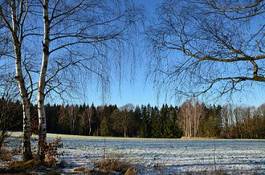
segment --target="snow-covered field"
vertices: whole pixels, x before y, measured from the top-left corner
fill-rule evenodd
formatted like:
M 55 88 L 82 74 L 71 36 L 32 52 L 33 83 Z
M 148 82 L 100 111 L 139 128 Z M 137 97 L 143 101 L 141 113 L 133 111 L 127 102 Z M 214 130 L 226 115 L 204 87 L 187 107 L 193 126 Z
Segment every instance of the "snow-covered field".
M 253 172 L 262 174 L 265 173 L 265 140 L 219 140 L 221 139 L 203 140 L 161 139 L 113 138 L 60 135 L 52 135 L 49 135 L 50 140 L 51 139 L 57 136 L 61 137 L 63 142 L 63 147 L 60 151 L 64 152 L 62 159 L 75 166 L 93 167 L 93 161 L 106 157 L 123 159 L 132 163 L 140 170 L 139 174 L 173 174 L 185 172 L 192 172 L 218 170 L 223 170 L 229 173 L 239 172 L 245 174 L 252 174 Z

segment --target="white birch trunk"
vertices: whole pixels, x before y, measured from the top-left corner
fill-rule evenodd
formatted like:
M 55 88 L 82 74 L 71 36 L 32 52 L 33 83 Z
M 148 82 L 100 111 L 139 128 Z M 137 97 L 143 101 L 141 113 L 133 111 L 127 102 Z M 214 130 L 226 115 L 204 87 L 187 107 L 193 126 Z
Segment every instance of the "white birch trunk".
M 19 53 L 16 57 L 16 78 L 18 85 L 20 93 L 22 99 L 23 115 L 23 144 L 22 148 L 23 160 L 28 160 L 32 159 L 31 143 L 30 139 L 31 137 L 31 133 L 30 106 L 30 100 L 28 99 L 28 95 L 26 90 L 22 72 L 21 65 L 21 57 L 18 55 L 20 55 Z
M 45 155 L 44 151 L 44 147 L 46 144 L 46 133 L 47 135 L 46 127 L 46 123 L 45 104 L 45 85 L 47 69 L 48 65 L 49 53 L 49 46 L 50 42 L 49 37 L 49 24 L 50 26 L 48 11 L 48 0 L 44 0 L 43 3 L 43 18 L 44 26 L 43 45 L 43 51 L 41 68 L 38 86 L 38 94 L 37 101 L 38 111 L 39 131 L 38 153 L 39 159 L 43 160 Z
M 28 160 L 32 159 L 31 142 L 30 140 L 31 136 L 31 127 L 30 106 L 30 102 L 29 95 L 27 91 L 24 79 L 22 68 L 22 60 L 21 47 L 21 43 L 18 36 L 19 34 L 18 30 L 19 30 L 18 26 L 19 26 L 16 16 L 16 2 L 13 2 L 11 6 L 12 20 L 12 33 L 13 45 L 15 57 L 15 67 L 16 73 L 15 78 L 17 82 L 20 94 L 22 100 L 23 114 L 23 143 L 22 148 L 23 160 Z

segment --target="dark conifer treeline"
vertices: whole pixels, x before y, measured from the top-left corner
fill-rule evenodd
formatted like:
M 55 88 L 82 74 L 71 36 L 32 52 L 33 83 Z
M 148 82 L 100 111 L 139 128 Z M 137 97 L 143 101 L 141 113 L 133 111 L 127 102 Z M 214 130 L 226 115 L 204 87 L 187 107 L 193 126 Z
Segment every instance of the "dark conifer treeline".
M 229 105 L 221 106 L 208 106 L 193 100 L 188 100 L 179 107 L 164 105 L 160 108 L 147 105 L 138 106 L 126 105 L 120 108 L 115 105 L 98 106 L 90 105 L 46 105 L 47 125 L 48 132 L 55 133 L 96 136 L 110 136 L 133 137 L 171 138 L 178 138 L 183 136 L 190 137 L 209 137 L 232 138 L 265 138 L 265 104 L 257 108 L 245 107 L 233 107 Z M 20 102 L 6 102 L 3 98 L 0 101 L 1 116 L 5 115 L 11 121 L 10 130 L 20 131 L 22 127 L 22 108 Z M 37 133 L 37 111 L 36 106 L 31 106 L 33 116 L 32 123 L 32 131 Z

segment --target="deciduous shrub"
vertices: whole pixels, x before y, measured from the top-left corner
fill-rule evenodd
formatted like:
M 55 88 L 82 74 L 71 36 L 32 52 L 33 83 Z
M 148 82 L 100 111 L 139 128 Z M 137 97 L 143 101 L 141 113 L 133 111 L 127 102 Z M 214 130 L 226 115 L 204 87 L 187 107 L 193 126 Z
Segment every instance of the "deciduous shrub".
M 117 158 L 106 158 L 95 162 L 95 167 L 101 170 L 103 170 L 107 172 L 111 172 L 115 171 L 116 172 L 120 172 L 124 174 L 129 168 L 132 168 L 132 165 L 128 162 L 124 160 Z
M 62 153 L 59 152 L 58 149 L 59 148 L 63 146 L 62 142 L 60 138 L 57 138 L 51 142 L 47 143 L 44 147 L 45 157 L 44 161 L 45 165 L 51 167 L 56 166 L 59 157 Z

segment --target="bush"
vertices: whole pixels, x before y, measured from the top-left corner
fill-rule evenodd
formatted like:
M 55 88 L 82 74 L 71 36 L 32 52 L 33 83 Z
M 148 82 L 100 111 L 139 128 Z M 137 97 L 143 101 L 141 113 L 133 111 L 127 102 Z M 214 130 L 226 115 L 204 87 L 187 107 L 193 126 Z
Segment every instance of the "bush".
M 9 136 L 8 132 L 5 130 L 0 130 L 0 153 L 1 151 L 3 146 L 6 142 L 6 140 Z
M 132 167 L 130 163 L 127 162 L 120 159 L 110 158 L 106 158 L 95 162 L 95 167 L 99 169 L 107 172 L 111 172 L 115 171 L 116 172 L 120 172 L 124 174 L 128 169 Z
M 5 161 L 11 161 L 12 160 L 12 156 L 13 156 L 11 151 L 10 151 L 6 149 L 3 149 L 3 147 L 0 151 L 0 160 Z
M 78 167 L 73 169 L 74 173 L 99 175 L 113 175 L 117 174 L 132 175 L 136 175 L 137 173 L 136 169 L 128 162 L 116 157 L 114 158 L 104 158 L 94 162 L 95 166 L 96 167 L 92 169 L 84 167 Z
M 44 161 L 45 165 L 49 167 L 53 167 L 56 166 L 59 156 L 63 153 L 59 153 L 58 148 L 63 147 L 62 142 L 60 138 L 57 138 L 51 142 L 46 144 L 44 147 L 45 158 Z

